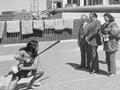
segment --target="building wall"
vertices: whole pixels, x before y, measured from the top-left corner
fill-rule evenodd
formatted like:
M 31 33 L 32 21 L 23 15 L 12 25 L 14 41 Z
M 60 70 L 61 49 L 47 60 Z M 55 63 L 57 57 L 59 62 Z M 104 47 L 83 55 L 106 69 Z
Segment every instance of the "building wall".
M 95 5 L 102 5 L 115 4 L 120 4 L 120 0 L 65 0 L 67 3 L 65 4 L 77 4 L 77 6 L 82 6 Z M 64 0 L 63 0 L 63 1 L 64 1 Z
M 20 13 L 19 16 L 19 20 L 31 20 L 32 19 L 32 15 L 28 12 L 24 11 Z
M 64 8 L 66 4 L 76 4 L 78 6 L 86 6 L 90 5 L 88 6 L 93 5 L 107 5 L 111 4 L 109 5 L 114 4 L 120 4 L 120 0 L 46 0 L 46 4 L 47 8 L 48 8 L 52 7 L 52 2 L 58 1 L 62 1 L 63 2 L 63 6 Z
M 10 21 L 14 20 L 14 19 L 16 15 L 15 11 L 9 11 L 7 12 L 2 12 L 2 15 L 0 15 L 0 20 L 3 21 Z
M 64 8 L 66 4 L 70 4 L 74 3 L 74 5 L 76 1 L 77 2 L 77 6 L 83 6 L 98 5 L 108 5 L 115 4 L 113 5 L 118 4 L 120 4 L 120 0 L 63 0 L 63 6 Z M 75 13 L 71 12 L 73 13 L 68 12 L 70 13 L 66 12 L 61 13 L 63 14 L 58 14 L 61 15 L 62 20 L 63 19 L 80 19 L 80 18 L 82 14 L 86 14 L 88 17 L 89 13 L 77 13 L 79 12 Z M 119 23 L 120 20 L 120 13 L 111 13 L 115 18 L 115 19 L 119 24 L 120 22 Z M 104 13 L 97 13 L 98 17 L 99 20 L 103 23 L 104 23 L 104 19 L 103 18 Z M 51 0 L 46 0 L 49 1 Z M 57 18 L 56 16 L 55 18 Z
M 120 0 L 79 0 L 80 2 L 79 1 L 80 6 L 84 6 L 97 5 L 105 5 L 116 4 L 120 4 Z M 64 19 L 66 18 L 69 19 L 67 18 L 79 19 L 80 18 L 82 14 L 84 14 L 88 15 L 90 13 L 80 13 L 76 12 L 78 13 L 72 13 L 74 12 L 70 13 L 65 12 L 67 13 L 63 12 L 62 15 L 63 20 Z M 110 13 L 116 18 L 120 18 L 120 13 Z M 102 19 L 103 15 L 105 13 L 97 13 L 99 18 Z M 66 0 L 67 4 L 68 4 L 68 0 Z M 74 0 L 69 0 L 69 1 L 73 1 Z M 65 4 L 66 4 L 66 3 L 65 2 Z M 68 16 L 69 16 L 69 17 L 68 18 Z M 104 20 L 102 20 L 102 21 L 103 21 Z
M 67 3 L 67 0 L 63 0 L 63 6 L 64 8 Z
M 52 7 L 52 3 L 51 0 L 46 0 L 46 9 L 48 9 Z
M 120 4 L 120 0 L 109 0 L 109 4 Z
M 15 11 L 5 11 L 7 12 L 2 12 L 2 14 L 0 16 L 0 20 L 3 21 L 7 21 L 20 20 L 31 20 L 32 18 L 31 14 L 29 12 L 23 11 L 19 12 Z

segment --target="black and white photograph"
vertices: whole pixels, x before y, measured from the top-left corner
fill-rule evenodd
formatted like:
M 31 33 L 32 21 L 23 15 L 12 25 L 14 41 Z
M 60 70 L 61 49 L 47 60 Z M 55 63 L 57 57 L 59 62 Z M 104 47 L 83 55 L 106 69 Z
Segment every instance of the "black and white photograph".
M 120 90 L 120 28 L 120 0 L 0 0 L 0 90 Z

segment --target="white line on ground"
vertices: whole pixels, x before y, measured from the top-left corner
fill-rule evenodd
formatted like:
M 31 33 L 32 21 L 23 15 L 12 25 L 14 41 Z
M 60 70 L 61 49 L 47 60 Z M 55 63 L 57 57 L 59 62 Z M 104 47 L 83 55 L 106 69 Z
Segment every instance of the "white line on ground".
M 19 44 L 8 44 L 2 46 L 4 47 L 9 47 L 20 46 L 26 45 L 26 43 L 23 43 Z
M 27 44 L 25 43 L 18 43 L 16 44 L 9 44 L 3 45 L 1 46 L 6 47 L 17 46 L 22 46 Z M 77 39 L 72 39 L 68 40 L 62 40 L 59 42 L 70 42 L 77 41 Z M 55 42 L 53 41 L 48 41 L 46 42 L 47 41 L 43 42 L 42 43 Z M 40 43 L 42 42 L 38 42 Z
M 73 83 L 82 81 L 89 80 L 93 79 L 91 80 L 96 79 L 103 77 L 107 77 L 103 75 L 96 75 L 98 76 L 88 78 L 80 79 L 73 80 L 65 82 L 58 83 L 54 84 L 41 86 L 41 88 L 44 87 L 55 86 L 65 84 Z M 117 71 L 117 74 L 120 74 L 120 71 Z
M 5 61 L 9 61 L 16 60 L 14 58 L 15 54 L 10 54 L 12 55 L 4 55 L 0 56 L 0 62 Z
M 18 46 L 22 46 L 27 44 L 25 43 L 19 43 L 15 44 L 8 44 L 3 45 L 1 46 L 5 47 Z M 77 39 L 69 39 L 67 40 L 60 40 L 60 42 L 77 42 Z M 44 43 L 53 42 L 55 41 L 44 41 L 42 42 L 38 42 L 40 43 Z M 120 45 L 120 42 L 119 43 Z
M 80 79 L 72 80 L 67 82 L 63 82 L 54 84 L 42 86 L 40 87 L 44 87 L 55 86 L 64 84 L 73 83 L 86 80 L 95 79 L 102 77 L 104 76 L 95 76 L 97 77 L 88 78 Z
M 52 86 L 55 86 L 65 84 L 73 83 L 83 81 L 89 80 L 93 79 L 91 80 L 96 79 L 103 77 L 107 77 L 103 75 L 96 75 L 96 76 L 88 78 L 81 79 L 77 79 L 65 82 L 64 82 L 53 84 L 41 86 L 41 88 Z M 117 71 L 117 75 L 120 74 L 120 71 Z M 3 76 L 0 76 L 0 79 L 3 79 Z M 21 83 L 25 82 L 23 79 Z M 26 79 L 25 78 L 25 80 L 26 80 Z
M 67 40 L 62 40 L 59 42 L 76 42 L 78 40 L 76 39 L 71 39 Z

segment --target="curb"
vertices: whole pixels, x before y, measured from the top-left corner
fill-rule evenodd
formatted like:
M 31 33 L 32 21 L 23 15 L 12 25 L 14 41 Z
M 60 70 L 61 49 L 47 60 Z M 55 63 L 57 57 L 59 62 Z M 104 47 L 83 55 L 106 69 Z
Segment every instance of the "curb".
M 19 46 L 23 46 L 27 44 L 25 43 L 17 43 L 15 44 L 9 44 L 1 45 L 2 47 L 6 47 Z M 59 42 L 73 42 L 78 40 L 76 39 L 72 39 L 68 40 L 62 40 Z M 40 43 L 44 43 L 53 42 L 55 41 L 46 41 L 42 42 L 38 42 Z
M 10 44 L 0 45 L 3 47 L 10 47 L 19 46 L 23 46 L 27 44 L 25 43 L 17 43 L 15 44 Z M 77 39 L 69 39 L 67 40 L 60 40 L 60 42 L 77 42 Z M 45 43 L 52 42 L 56 42 L 54 41 L 44 41 L 42 42 L 38 42 L 41 43 Z M 101 46 L 103 46 L 102 44 Z M 56 39 L 56 41 L 57 41 L 57 40 Z M 119 43 L 120 45 L 120 42 Z

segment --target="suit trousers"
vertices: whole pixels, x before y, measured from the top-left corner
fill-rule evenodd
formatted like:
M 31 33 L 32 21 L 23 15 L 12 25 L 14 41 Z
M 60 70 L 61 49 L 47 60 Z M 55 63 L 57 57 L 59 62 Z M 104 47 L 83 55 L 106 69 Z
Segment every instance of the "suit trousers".
M 106 52 L 105 50 L 107 62 L 108 67 L 108 71 L 111 75 L 112 74 L 114 73 L 115 75 L 116 71 L 116 65 L 115 58 L 116 52 Z
M 91 55 L 90 57 L 91 49 L 90 51 L 91 46 L 87 43 L 86 44 L 86 49 L 87 59 L 87 63 L 86 67 L 90 68 L 90 61 Z
M 92 46 L 88 49 L 91 51 L 90 56 L 91 56 L 90 59 L 91 59 L 90 64 L 90 70 L 100 71 L 99 70 L 99 66 L 98 55 L 98 51 L 97 53 L 98 46 Z
M 80 47 L 81 57 L 81 66 L 85 67 L 86 65 L 86 45 L 84 44 L 85 45 L 81 44 L 80 43 Z

